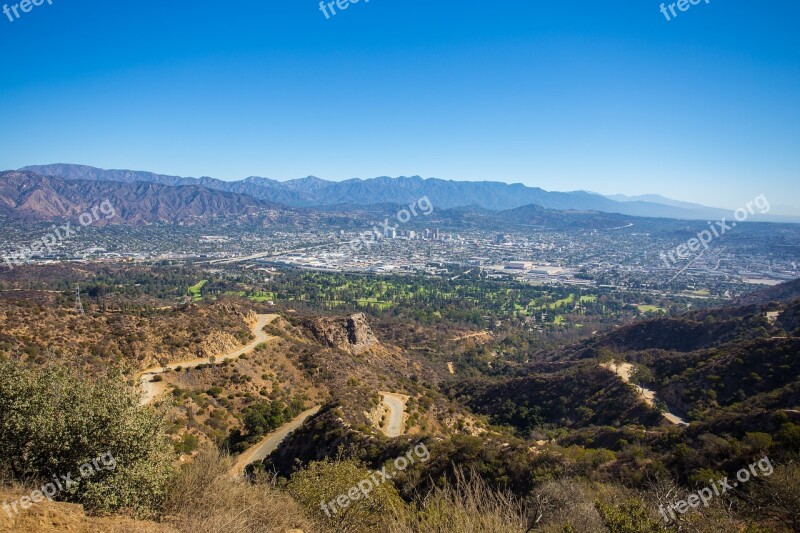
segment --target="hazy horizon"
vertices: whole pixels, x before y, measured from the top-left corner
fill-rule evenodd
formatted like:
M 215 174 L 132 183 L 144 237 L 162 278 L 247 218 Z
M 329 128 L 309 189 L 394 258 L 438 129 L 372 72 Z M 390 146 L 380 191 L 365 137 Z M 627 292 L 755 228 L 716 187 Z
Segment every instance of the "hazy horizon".
M 140 168 L 107 168 L 79 163 L 65 163 L 61 162 L 24 165 L 14 170 L 20 170 L 26 167 L 56 165 L 72 165 L 96 168 L 103 170 L 116 170 L 136 172 L 148 172 L 159 175 L 196 179 L 207 178 L 217 179 L 227 182 L 243 181 L 249 178 L 266 178 L 281 182 L 286 182 L 310 178 L 315 178 L 333 182 L 342 182 L 350 180 L 367 180 L 379 178 L 388 178 L 392 179 L 417 177 L 424 180 L 435 179 L 446 181 L 502 183 L 508 185 L 516 185 L 520 184 L 532 188 L 539 188 L 549 192 L 558 192 L 569 193 L 580 192 L 607 197 L 616 201 L 615 196 L 625 196 L 635 199 L 641 196 L 659 196 L 667 200 L 690 203 L 713 208 L 733 210 L 741 206 L 728 205 L 704 204 L 685 199 L 669 193 L 649 191 L 635 194 L 629 194 L 617 192 L 603 192 L 594 190 L 578 189 L 548 189 L 534 184 L 498 179 L 469 179 L 447 178 L 436 176 L 425 176 L 418 174 L 397 175 L 393 176 L 385 174 L 367 177 L 331 178 L 312 173 L 303 176 L 286 178 L 260 174 L 251 174 L 242 177 L 226 178 L 205 174 L 197 175 L 191 175 L 184 173 L 169 173 Z M 778 203 L 772 206 L 771 211 L 774 215 L 791 216 L 800 216 L 800 209 Z

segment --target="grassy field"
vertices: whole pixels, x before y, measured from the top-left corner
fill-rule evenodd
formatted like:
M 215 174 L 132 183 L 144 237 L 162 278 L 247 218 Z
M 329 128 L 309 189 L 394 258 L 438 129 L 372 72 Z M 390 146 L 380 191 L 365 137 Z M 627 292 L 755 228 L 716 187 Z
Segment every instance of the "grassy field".
M 224 295 L 231 296 L 237 296 L 248 299 L 255 302 L 276 301 L 275 293 L 268 291 L 253 291 L 249 293 L 246 291 L 227 291 Z
M 640 312 L 644 313 L 659 312 L 664 312 L 666 311 L 662 308 L 656 306 L 643 304 L 636 305 Z
M 209 281 L 204 279 L 188 289 L 188 294 L 196 301 L 201 300 L 202 296 L 202 289 Z

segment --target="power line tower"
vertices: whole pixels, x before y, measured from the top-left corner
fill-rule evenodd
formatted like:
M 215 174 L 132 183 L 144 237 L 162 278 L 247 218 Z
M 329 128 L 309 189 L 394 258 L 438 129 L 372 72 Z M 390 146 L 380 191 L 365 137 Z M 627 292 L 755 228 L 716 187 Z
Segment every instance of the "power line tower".
M 82 303 L 80 293 L 80 289 L 79 285 L 76 285 L 76 303 L 75 301 L 76 311 L 78 311 L 83 317 L 85 314 L 84 309 Z

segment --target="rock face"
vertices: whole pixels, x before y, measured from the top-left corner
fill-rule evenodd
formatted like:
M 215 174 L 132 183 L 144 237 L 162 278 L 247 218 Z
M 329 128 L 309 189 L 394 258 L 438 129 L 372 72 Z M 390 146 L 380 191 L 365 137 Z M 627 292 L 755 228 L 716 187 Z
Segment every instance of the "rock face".
M 362 313 L 358 313 L 351 316 L 342 318 L 319 318 L 312 321 L 308 324 L 311 331 L 318 340 L 327 345 L 355 354 L 362 353 L 379 342 L 369 326 L 366 316 Z
M 254 324 L 258 320 L 258 316 L 253 310 L 247 309 L 235 304 L 223 303 L 215 306 L 226 313 L 233 314 L 242 317 L 244 321 L 250 324 Z

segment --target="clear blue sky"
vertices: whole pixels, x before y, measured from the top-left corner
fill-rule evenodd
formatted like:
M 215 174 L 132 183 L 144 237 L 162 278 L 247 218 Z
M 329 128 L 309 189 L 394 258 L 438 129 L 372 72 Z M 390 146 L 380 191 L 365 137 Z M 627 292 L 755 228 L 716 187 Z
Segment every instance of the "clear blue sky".
M 327 20 L 314 0 L 168 1 L 52 0 L 11 22 L 0 12 L 0 46 L 3 51 L 0 81 L 0 168 L 59 162 L 233 179 L 254 175 L 285 179 L 314 175 L 330 179 L 407 175 L 453 179 L 520 182 L 553 190 L 590 190 L 603 193 L 656 194 L 723 207 L 737 207 L 764 192 L 774 205 L 800 205 L 800 1 L 705 0 L 667 23 L 656 0 L 586 1 L 363 0 Z

